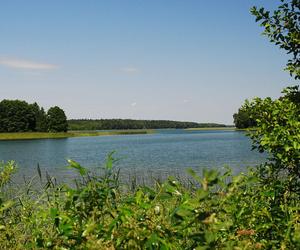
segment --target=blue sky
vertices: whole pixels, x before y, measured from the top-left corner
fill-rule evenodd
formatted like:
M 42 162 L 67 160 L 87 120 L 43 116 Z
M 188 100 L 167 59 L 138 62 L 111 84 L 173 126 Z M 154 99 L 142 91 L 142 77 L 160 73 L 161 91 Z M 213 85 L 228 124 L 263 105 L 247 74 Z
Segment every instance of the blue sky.
M 278 97 L 282 88 L 294 82 L 283 69 L 288 57 L 260 34 L 262 30 L 249 13 L 249 8 L 254 5 L 263 6 L 270 9 L 275 8 L 280 1 L 245 1 L 229 0 L 225 1 L 173 0 L 89 0 L 85 1 L 65 0 L 37 1 L 10 0 L 0 2 L 0 32 L 1 36 L 0 57 L 0 99 L 21 99 L 31 102 L 37 102 L 46 108 L 57 105 L 63 108 L 69 118 L 122 118 L 145 119 L 168 119 L 185 121 L 232 123 L 232 115 L 246 98 L 271 96 Z

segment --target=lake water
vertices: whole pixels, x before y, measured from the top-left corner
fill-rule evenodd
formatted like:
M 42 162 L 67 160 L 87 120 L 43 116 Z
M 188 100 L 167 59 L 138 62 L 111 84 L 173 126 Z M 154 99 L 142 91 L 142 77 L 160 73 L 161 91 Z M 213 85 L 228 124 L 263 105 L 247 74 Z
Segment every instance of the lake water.
M 111 151 L 116 151 L 115 158 L 119 159 L 116 165 L 120 168 L 122 176 L 131 175 L 142 175 L 146 178 L 153 174 L 155 176 L 164 176 L 185 173 L 187 168 L 192 168 L 200 172 L 204 168 L 216 168 L 221 169 L 225 166 L 230 166 L 236 173 L 245 170 L 247 166 L 253 166 L 265 161 L 265 156 L 254 151 L 251 151 L 251 142 L 244 132 L 223 130 L 192 131 L 171 129 L 169 130 L 158 130 L 156 134 L 136 135 L 124 135 L 59 139 L 26 140 L 12 141 L 0 141 L 0 161 L 16 160 L 18 167 L 18 171 L 17 176 L 24 176 L 29 177 L 37 174 L 36 167 L 38 163 L 43 172 L 47 171 L 51 175 L 63 180 L 70 179 L 74 176 L 74 173 L 65 167 L 67 163 L 66 159 L 72 159 L 92 169 L 96 169 L 103 165 L 106 157 Z

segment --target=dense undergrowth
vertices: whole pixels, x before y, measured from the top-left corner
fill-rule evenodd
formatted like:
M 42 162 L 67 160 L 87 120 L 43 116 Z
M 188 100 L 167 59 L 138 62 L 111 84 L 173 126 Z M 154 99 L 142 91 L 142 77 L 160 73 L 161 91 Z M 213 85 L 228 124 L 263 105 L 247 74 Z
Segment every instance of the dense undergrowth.
M 187 185 L 172 177 L 163 183 L 156 183 L 154 187 L 142 186 L 130 191 L 119 182 L 118 173 L 113 167 L 113 158 L 110 154 L 106 163 L 104 175 L 97 176 L 73 161 L 69 161 L 71 167 L 75 169 L 80 175 L 75 185 L 57 185 L 50 177 L 40 189 L 32 189 L 29 184 L 23 191 L 15 190 L 8 182 L 15 168 L 15 164 L 11 162 L 1 166 L 0 184 L 1 188 L 0 231 L 0 243 L 1 249 L 184 249 L 300 249 L 300 204 L 299 193 L 289 192 L 280 180 L 267 185 L 263 182 L 256 171 L 250 171 L 246 174 L 231 176 L 230 171 L 221 174 L 213 170 L 204 170 L 202 177 L 190 170 L 192 181 Z
M 102 176 L 90 175 L 88 171 L 74 162 L 70 162 L 70 166 L 77 169 L 81 175 L 73 188 L 67 185 L 56 185 L 49 179 L 46 185 L 39 191 L 34 191 L 29 188 L 22 191 L 2 192 L 0 216 L 0 244 L 3 249 L 33 249 L 37 248 L 62 249 L 231 249 L 264 249 L 269 248 L 295 249 L 300 247 L 300 204 L 298 195 L 286 192 L 279 182 L 269 186 L 263 184 L 254 172 L 232 176 L 228 172 L 222 175 L 212 170 L 204 172 L 202 177 L 197 176 L 194 172 L 190 171 L 194 181 L 190 183 L 188 188 L 177 180 L 171 178 L 162 184 L 157 183 L 155 187 L 141 186 L 130 192 L 124 191 L 118 180 L 118 173 L 113 170 L 112 165 L 113 158 L 109 157 L 106 166 L 106 173 Z M 14 168 L 13 162 L 2 166 L 1 187 L 7 182 L 10 174 Z

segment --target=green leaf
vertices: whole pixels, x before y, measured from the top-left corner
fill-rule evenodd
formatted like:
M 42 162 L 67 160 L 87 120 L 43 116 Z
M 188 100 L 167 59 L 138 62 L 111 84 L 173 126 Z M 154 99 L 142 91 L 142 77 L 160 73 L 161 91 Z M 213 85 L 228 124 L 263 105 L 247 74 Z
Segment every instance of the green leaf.
M 57 208 L 50 208 L 50 217 L 54 219 L 57 215 L 58 213 L 58 212 Z
M 70 160 L 67 160 L 69 164 L 70 165 L 66 167 L 71 168 L 78 170 L 79 174 L 82 176 L 86 175 L 87 171 L 87 170 L 78 163 L 74 161 L 69 159 Z

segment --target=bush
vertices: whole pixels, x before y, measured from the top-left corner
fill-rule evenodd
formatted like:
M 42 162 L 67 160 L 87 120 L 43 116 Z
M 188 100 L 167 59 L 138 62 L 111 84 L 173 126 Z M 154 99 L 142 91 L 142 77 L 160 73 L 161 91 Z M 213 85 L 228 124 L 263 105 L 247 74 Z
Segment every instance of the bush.
M 112 153 L 107 160 L 104 173 L 100 175 L 91 174 L 88 170 L 73 161 L 69 161 L 69 167 L 76 170 L 80 176 L 74 185 L 56 184 L 52 178 L 48 177 L 47 182 L 42 188 L 35 191 L 28 185 L 23 192 L 16 191 L 12 196 L 1 200 L 0 246 L 5 249 L 141 249 L 296 249 L 300 247 L 300 198 L 294 193 L 287 199 L 277 198 L 282 189 L 280 182 L 265 185 L 255 171 L 250 171 L 246 174 L 232 176 L 229 170 L 225 173 L 221 174 L 214 170 L 204 170 L 201 177 L 190 169 L 191 182 L 187 185 L 172 177 L 163 183 L 151 187 L 147 186 L 140 186 L 131 191 L 119 182 L 119 172 L 113 168 L 114 159 Z M 4 196 L 4 188 L 14 190 L 7 182 L 14 167 L 13 163 L 2 166 L 1 181 L 1 195 Z
M 254 143 L 253 147 L 258 149 L 261 152 L 268 152 L 271 160 L 260 168 L 261 177 L 265 179 L 268 184 L 272 181 L 285 181 L 285 184 L 288 191 L 299 192 L 300 182 L 300 102 L 296 101 L 295 97 L 299 96 L 296 87 L 290 88 L 284 90 L 285 95 L 277 100 L 273 100 L 270 98 L 263 99 L 257 98 L 250 102 L 245 103 L 244 108 L 251 110 L 250 116 L 256 118 L 257 126 L 256 130 L 251 132 L 250 135 Z

